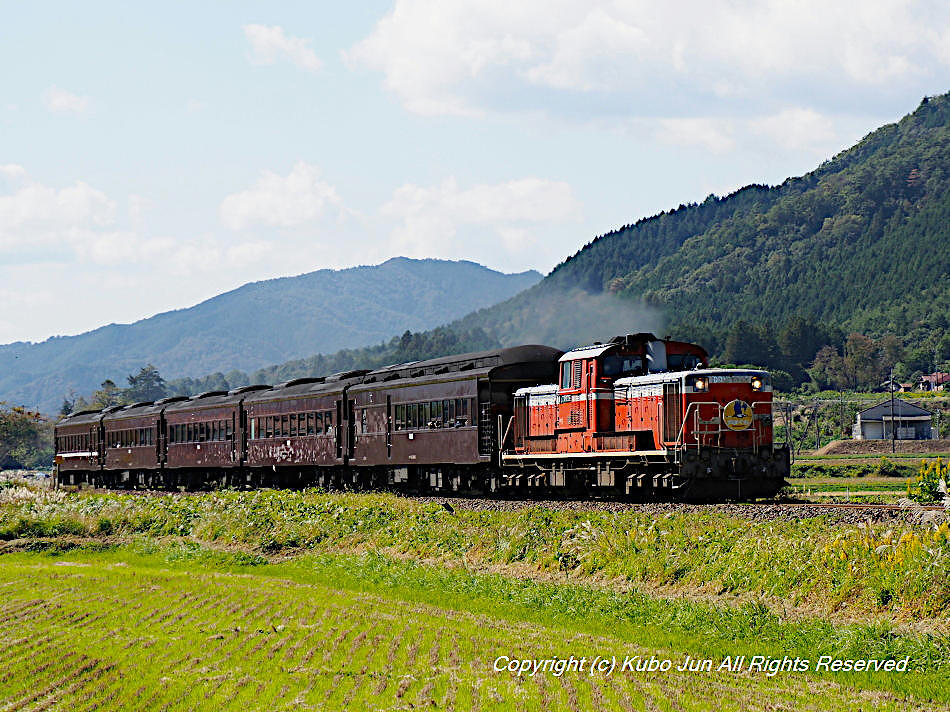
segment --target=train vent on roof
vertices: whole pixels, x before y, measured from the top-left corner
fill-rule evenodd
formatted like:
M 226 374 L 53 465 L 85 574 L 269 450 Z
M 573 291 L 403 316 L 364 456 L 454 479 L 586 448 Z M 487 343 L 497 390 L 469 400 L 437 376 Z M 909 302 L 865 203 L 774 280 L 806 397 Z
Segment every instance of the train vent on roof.
M 171 396 L 155 401 L 155 405 L 163 405 L 178 402 L 189 400 L 189 396 Z
M 425 369 L 418 369 L 414 370 L 410 370 L 409 376 L 413 378 L 420 377 L 424 375 L 425 375 Z
M 73 418 L 71 417 L 76 417 L 82 415 L 98 413 L 102 411 L 99 409 L 85 409 L 77 412 L 71 413 L 68 417 Z
M 228 391 L 222 390 L 214 390 L 205 392 L 192 397 L 192 400 L 196 400 L 201 399 L 218 396 L 224 396 L 228 395 Z
M 146 406 L 153 405 L 154 401 L 141 401 L 143 402 L 138 402 L 125 406 L 125 409 L 132 409 Z
M 473 370 L 476 366 L 476 363 L 473 361 L 469 362 L 466 362 L 458 366 L 459 371 Z
M 116 406 L 111 406 L 107 408 L 103 408 L 101 412 L 108 413 L 113 413 L 124 408 L 124 405 L 114 405 Z
M 271 386 L 264 384 L 256 384 L 254 385 L 248 385 L 236 388 L 228 391 L 228 395 L 235 395 L 255 391 L 267 390 L 271 388 Z
M 432 372 L 434 374 L 444 374 L 449 372 L 449 367 L 447 366 L 436 367 Z
M 281 389 L 299 385 L 325 382 L 325 377 L 303 377 L 299 378 L 293 379 L 274 386 L 275 389 Z
M 383 381 L 390 381 L 398 379 L 402 377 L 398 371 L 397 372 L 393 372 L 386 375 L 383 379 Z
M 367 369 L 359 369 L 350 371 L 340 372 L 326 377 L 326 382 L 336 382 L 365 375 L 370 371 Z

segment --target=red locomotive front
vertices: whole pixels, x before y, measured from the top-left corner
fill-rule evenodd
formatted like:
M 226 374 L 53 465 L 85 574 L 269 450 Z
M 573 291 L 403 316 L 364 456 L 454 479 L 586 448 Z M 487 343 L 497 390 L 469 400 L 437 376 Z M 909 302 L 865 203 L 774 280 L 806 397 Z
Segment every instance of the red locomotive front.
M 502 463 L 519 467 L 509 478 L 510 483 L 633 491 L 637 489 L 669 488 L 691 498 L 764 496 L 776 493 L 788 472 L 788 451 L 773 445 L 771 387 L 767 371 L 708 369 L 707 353 L 697 345 L 655 338 L 652 334 L 636 334 L 569 351 L 560 358 L 560 383 L 516 391 L 512 449 L 502 454 Z

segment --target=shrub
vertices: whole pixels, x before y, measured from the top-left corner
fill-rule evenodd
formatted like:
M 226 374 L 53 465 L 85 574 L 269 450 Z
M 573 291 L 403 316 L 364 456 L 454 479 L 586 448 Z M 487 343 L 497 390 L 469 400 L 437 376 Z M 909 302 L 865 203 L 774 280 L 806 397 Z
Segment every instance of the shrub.
M 907 494 L 909 498 L 919 502 L 932 502 L 945 499 L 947 494 L 947 479 L 950 474 L 950 462 L 944 464 L 940 457 L 929 463 L 922 460 L 917 478 L 907 482 Z

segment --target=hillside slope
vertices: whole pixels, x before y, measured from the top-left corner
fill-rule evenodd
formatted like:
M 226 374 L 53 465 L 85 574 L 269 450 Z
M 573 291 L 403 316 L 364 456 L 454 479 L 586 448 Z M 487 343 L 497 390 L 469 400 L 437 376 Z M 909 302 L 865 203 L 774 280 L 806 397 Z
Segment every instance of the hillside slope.
M 557 303 L 561 312 L 569 314 L 571 289 L 595 295 L 614 295 L 657 311 L 673 333 L 694 338 L 700 333 L 715 351 L 723 343 L 725 335 L 736 322 L 771 323 L 776 330 L 799 314 L 833 327 L 876 335 L 891 332 L 907 342 L 931 337 L 948 326 L 950 298 L 950 94 L 924 100 L 917 110 L 897 123 L 884 126 L 808 174 L 774 187 L 751 185 L 725 198 L 710 197 L 702 203 L 680 207 L 596 238 L 529 291 L 463 319 L 454 327 L 491 329 L 504 343 L 515 343 Z
M 322 270 L 298 276 L 251 283 L 184 310 L 168 312 L 129 325 L 109 325 L 78 336 L 55 337 L 38 344 L 18 343 L 0 346 L 0 400 L 31 405 L 55 412 L 70 389 L 87 394 L 106 378 L 117 379 L 151 361 L 165 377 L 194 376 L 216 371 L 251 369 L 295 358 L 380 342 L 405 330 L 426 330 L 515 294 L 537 282 L 542 276 L 534 271 L 505 275 L 472 262 L 394 258 L 380 265 L 340 270 Z

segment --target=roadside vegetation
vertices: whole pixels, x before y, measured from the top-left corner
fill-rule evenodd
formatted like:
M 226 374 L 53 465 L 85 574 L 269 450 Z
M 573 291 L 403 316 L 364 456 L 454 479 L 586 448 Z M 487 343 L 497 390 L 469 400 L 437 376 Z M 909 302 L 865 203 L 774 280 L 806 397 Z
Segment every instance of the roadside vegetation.
M 176 537 L 273 556 L 309 552 L 382 551 L 405 558 L 440 561 L 453 566 L 509 569 L 514 573 L 689 591 L 720 597 L 755 596 L 824 615 L 884 616 L 898 623 L 925 620 L 950 622 L 950 579 L 947 575 L 950 547 L 942 513 L 916 524 L 830 525 L 823 517 L 797 520 L 747 518 L 724 513 L 714 508 L 665 513 L 557 510 L 538 505 L 507 511 L 447 510 L 439 503 L 403 499 L 393 495 L 280 491 L 224 492 L 167 496 L 71 493 L 9 487 L 0 492 L 0 539 L 59 537 Z M 866 539 L 898 541 L 906 535 L 927 544 L 911 549 L 899 544 L 900 557 L 859 543 Z M 854 544 L 847 552 L 841 542 Z

